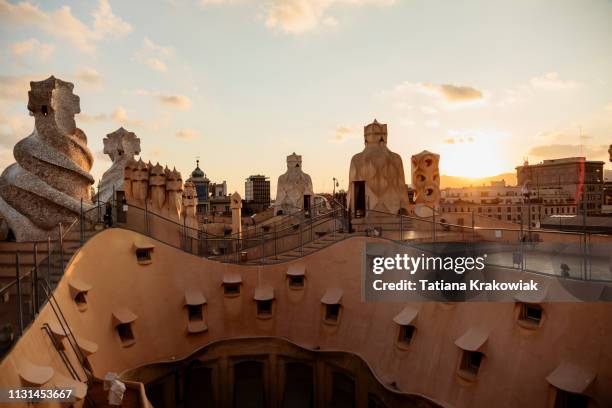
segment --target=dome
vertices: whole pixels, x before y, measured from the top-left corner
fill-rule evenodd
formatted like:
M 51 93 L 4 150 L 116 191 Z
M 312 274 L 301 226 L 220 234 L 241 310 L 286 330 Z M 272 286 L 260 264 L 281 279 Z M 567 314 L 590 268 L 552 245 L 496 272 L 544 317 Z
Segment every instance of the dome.
M 197 160 L 197 164 L 196 167 L 191 174 L 191 177 L 194 178 L 203 178 L 205 177 L 205 173 L 199 168 L 199 160 Z

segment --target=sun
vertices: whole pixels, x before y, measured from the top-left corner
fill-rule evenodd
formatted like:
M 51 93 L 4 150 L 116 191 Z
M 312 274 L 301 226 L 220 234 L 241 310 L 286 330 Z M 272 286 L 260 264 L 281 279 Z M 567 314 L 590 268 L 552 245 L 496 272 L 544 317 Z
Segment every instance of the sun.
M 496 175 L 508 171 L 507 163 L 507 159 L 502 149 L 503 144 L 495 140 L 481 140 L 465 141 L 461 138 L 450 144 L 444 144 L 441 149 L 440 169 L 442 174 L 470 178 L 478 178 Z

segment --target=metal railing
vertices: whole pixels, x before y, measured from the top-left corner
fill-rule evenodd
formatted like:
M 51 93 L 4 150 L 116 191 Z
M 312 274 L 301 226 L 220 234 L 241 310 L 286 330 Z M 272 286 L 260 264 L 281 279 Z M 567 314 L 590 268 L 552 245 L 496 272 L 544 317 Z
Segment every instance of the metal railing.
M 5 277 L 0 290 L 0 357 L 7 353 L 30 324 L 34 321 L 40 310 L 48 301 L 65 270 L 68 254 L 84 244 L 90 234 L 92 235 L 96 230 L 95 226 L 103 224 L 104 220 L 103 214 L 109 204 L 112 212 L 113 203 L 100 203 L 94 206 L 81 205 L 81 211 L 69 224 L 58 223 L 54 234 L 43 241 L 18 242 L 20 248 L 14 252 L 15 260 L 14 264 L 15 272 L 14 278 L 7 282 Z M 32 250 L 24 250 L 23 246 L 31 245 Z M 30 257 L 30 262 L 23 262 L 26 256 Z M 71 244 L 71 248 L 67 248 L 67 244 Z M 40 290 L 44 287 L 49 290 Z
M 221 223 L 213 224 L 204 224 L 197 228 L 186 226 L 184 218 L 182 223 L 151 211 L 146 206 L 143 208 L 130 203 L 126 214 L 119 217 L 125 220 L 118 226 L 141 233 L 159 241 L 195 255 L 224 262 L 235 263 L 259 260 L 263 263 L 270 263 L 281 253 L 298 249 L 303 254 L 304 246 L 324 236 L 342 231 L 345 225 L 345 210 L 340 207 L 315 216 L 310 216 L 302 211 L 291 214 L 288 222 L 286 217 L 280 222 L 263 223 L 252 228 L 244 228 L 241 233 L 231 231 L 230 226 Z

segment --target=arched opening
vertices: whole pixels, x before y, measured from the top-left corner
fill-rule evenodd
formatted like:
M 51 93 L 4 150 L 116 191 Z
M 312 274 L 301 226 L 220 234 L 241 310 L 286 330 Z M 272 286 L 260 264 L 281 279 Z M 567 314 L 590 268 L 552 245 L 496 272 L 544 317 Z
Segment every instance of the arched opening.
M 244 361 L 234 364 L 234 381 L 233 404 L 234 408 L 262 408 L 266 407 L 264 375 L 264 363 L 257 361 Z

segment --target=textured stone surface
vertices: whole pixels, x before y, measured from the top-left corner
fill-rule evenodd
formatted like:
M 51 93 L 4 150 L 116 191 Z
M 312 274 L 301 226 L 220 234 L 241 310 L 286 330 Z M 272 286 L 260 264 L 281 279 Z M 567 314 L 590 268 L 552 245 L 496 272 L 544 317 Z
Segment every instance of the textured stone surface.
M 76 127 L 74 116 L 80 112 L 79 97 L 73 93 L 73 84 L 51 77 L 43 81 L 30 82 L 31 89 L 28 94 L 28 109 L 35 120 L 35 128 L 32 134 L 16 144 L 13 151 L 16 162 L 5 169 L 0 178 L 0 210 L 19 241 L 46 239 L 60 222 L 70 224 L 79 215 L 82 199 L 86 210 L 91 207 L 91 192 L 90 188 L 94 181 L 89 172 L 93 163 L 93 157 L 87 146 L 87 139 L 84 133 Z
M 185 235 L 193 238 L 197 238 L 198 222 L 196 212 L 197 203 L 198 201 L 195 187 L 193 183 L 189 181 L 185 182 L 182 194 L 183 220 L 184 218 L 183 224 L 186 228 Z
M 232 234 L 238 238 L 242 237 L 242 219 L 241 215 L 242 203 L 242 199 L 239 193 L 236 191 L 231 195 L 230 202 L 230 206 L 232 213 Z
M 282 214 L 287 214 L 294 213 L 303 209 L 304 203 L 304 195 L 310 195 L 311 205 L 314 195 L 311 177 L 302 171 L 302 156 L 294 154 L 287 156 L 287 171 L 278 178 L 276 199 L 275 204 L 275 214 L 279 214 L 282 210 Z
M 364 137 L 365 147 L 363 151 L 353 156 L 350 163 L 348 201 L 349 210 L 355 211 L 354 181 L 365 181 L 366 208 L 394 214 L 406 209 L 409 203 L 402 160 L 400 156 L 387 148 L 387 125 L 375 121 L 364 127 Z
M 132 132 L 121 127 L 114 132 L 107 134 L 103 141 L 104 147 L 103 152 L 109 156 L 112 161 L 112 165 L 103 175 L 100 184 L 99 195 L 98 199 L 102 202 L 109 201 L 112 197 L 113 191 L 124 190 L 124 175 L 126 166 L 134 161 L 134 156 L 140 154 L 140 139 Z
M 411 159 L 412 169 L 412 183 L 414 190 L 414 201 L 418 204 L 426 204 L 432 206 L 438 206 L 440 199 L 440 186 L 439 163 L 440 157 L 439 155 L 425 150 L 419 154 L 413 155 Z

